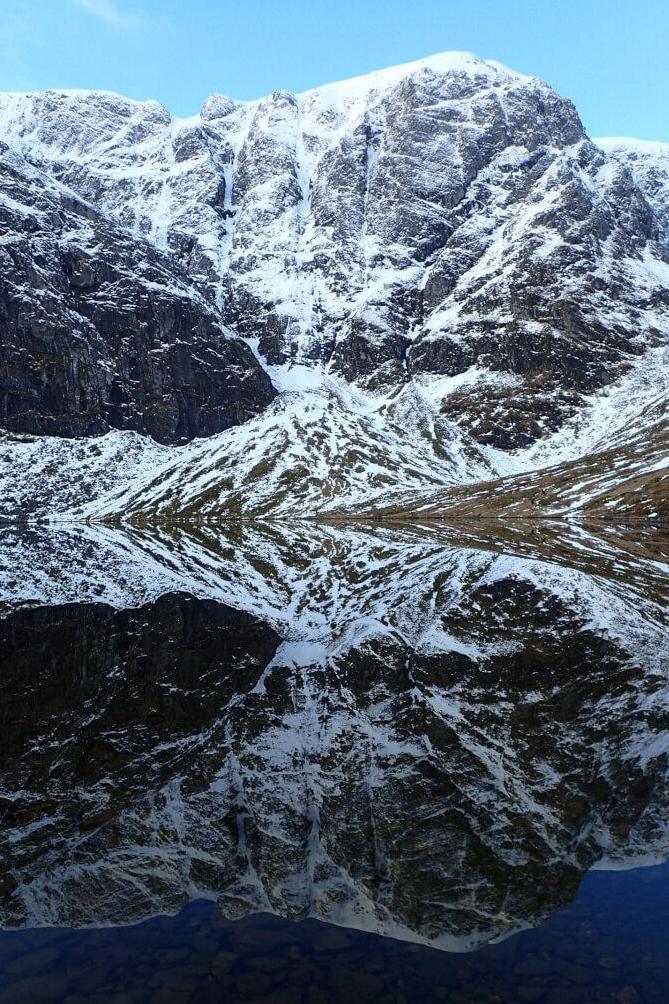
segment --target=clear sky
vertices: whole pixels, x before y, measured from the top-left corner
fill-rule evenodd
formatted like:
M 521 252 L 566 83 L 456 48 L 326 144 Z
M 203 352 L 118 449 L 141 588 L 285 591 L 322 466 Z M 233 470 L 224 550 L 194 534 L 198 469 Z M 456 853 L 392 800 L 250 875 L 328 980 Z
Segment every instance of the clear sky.
M 37 90 L 52 87 L 111 89 L 135 98 L 155 97 L 177 115 L 194 114 L 208 94 L 216 91 L 244 99 L 257 97 L 277 89 L 301 90 L 449 49 L 464 49 L 548 80 L 560 92 L 574 100 L 591 136 L 624 135 L 669 141 L 669 0 L 24 0 L 22 0 L 0 0 L 0 90 Z

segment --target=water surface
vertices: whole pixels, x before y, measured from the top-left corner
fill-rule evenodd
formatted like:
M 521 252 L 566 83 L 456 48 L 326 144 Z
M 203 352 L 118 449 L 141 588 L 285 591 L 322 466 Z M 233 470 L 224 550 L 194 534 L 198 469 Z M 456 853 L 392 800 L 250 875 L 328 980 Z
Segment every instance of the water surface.
M 10 1001 L 299 1001 L 606 1002 L 665 1001 L 669 987 L 667 868 L 669 839 L 669 542 L 662 533 L 551 525 L 286 527 L 269 524 L 118 529 L 85 526 L 5 527 L 0 534 L 0 855 L 0 1004 Z

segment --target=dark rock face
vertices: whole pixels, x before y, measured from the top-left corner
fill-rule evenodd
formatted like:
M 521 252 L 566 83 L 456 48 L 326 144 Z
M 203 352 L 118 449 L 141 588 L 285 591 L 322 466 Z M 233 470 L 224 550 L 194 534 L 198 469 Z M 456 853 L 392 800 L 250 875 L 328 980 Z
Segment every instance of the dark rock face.
M 108 815 L 148 789 L 169 781 L 175 765 L 168 757 L 154 756 L 149 750 L 163 744 L 174 753 L 180 742 L 210 728 L 239 688 L 252 690 L 281 642 L 273 630 L 251 616 L 220 604 L 173 593 L 139 609 L 117 611 L 104 604 L 76 604 L 18 612 L 0 621 L 3 656 L 0 661 L 4 697 L 0 706 L 0 733 L 6 768 L 20 773 L 25 769 L 36 783 L 35 768 L 24 760 L 27 750 L 43 738 L 52 752 L 51 763 L 60 775 L 60 795 L 53 788 L 50 797 L 62 797 L 85 776 L 86 784 L 102 791 L 110 773 L 118 783 L 104 812 Z M 85 800 L 70 806 L 82 830 L 99 824 L 100 807 L 88 805 Z M 5 803 L 3 817 L 7 826 L 21 825 L 22 821 Z M 79 716 L 88 707 L 92 717 L 82 736 Z
M 163 443 L 175 443 L 216 433 L 263 409 L 275 395 L 269 379 L 246 345 L 225 330 L 213 305 L 189 282 L 178 262 L 131 236 L 5 150 L 0 159 L 0 341 L 0 424 L 11 431 L 68 436 L 99 434 L 113 428 L 143 432 Z
M 659 237 L 669 253 L 669 143 L 658 143 L 639 140 L 621 138 L 600 140 L 596 141 L 610 158 L 627 169 L 638 187 L 652 207 L 659 224 Z

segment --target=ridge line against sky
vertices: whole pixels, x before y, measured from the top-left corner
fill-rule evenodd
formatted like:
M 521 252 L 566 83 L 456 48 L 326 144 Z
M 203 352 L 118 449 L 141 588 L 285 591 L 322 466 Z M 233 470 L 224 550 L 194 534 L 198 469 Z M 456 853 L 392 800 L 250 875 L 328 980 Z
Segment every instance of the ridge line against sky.
M 574 102 L 590 136 L 635 136 L 646 140 L 669 141 L 669 75 L 666 58 L 669 42 L 669 4 L 664 0 L 637 0 L 631 12 L 629 2 L 612 0 L 496 0 L 384 0 L 338 0 L 337 5 L 320 0 L 206 0 L 92 0 L 4 0 L 0 29 L 0 91 L 31 91 L 54 89 L 108 90 L 141 100 L 156 99 L 177 117 L 194 115 L 210 93 L 223 93 L 242 100 L 253 100 L 280 89 L 298 92 L 426 57 L 430 53 L 456 50 L 472 52 L 524 74 L 539 77 Z

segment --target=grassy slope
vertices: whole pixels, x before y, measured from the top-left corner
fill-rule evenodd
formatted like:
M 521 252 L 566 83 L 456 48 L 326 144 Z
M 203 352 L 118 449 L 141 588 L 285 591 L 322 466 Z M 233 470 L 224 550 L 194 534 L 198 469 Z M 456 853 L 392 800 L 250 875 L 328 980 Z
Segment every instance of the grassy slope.
M 664 419 L 652 427 L 630 437 L 626 443 L 588 456 L 534 472 L 500 478 L 477 484 L 445 488 L 435 492 L 405 495 L 399 503 L 371 507 L 365 515 L 376 517 L 400 517 L 476 519 L 485 518 L 541 518 L 566 515 L 595 519 L 669 519 L 669 421 Z M 343 511 L 333 516 L 348 515 Z

